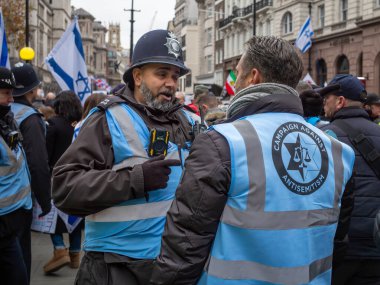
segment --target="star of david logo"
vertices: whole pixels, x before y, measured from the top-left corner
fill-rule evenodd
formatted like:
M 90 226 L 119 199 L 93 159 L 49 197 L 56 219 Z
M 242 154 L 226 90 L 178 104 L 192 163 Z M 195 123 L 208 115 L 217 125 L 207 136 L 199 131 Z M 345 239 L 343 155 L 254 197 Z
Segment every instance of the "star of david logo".
M 297 138 L 295 143 L 284 143 L 291 157 L 288 165 L 287 170 L 294 170 L 299 172 L 303 180 L 307 179 L 307 174 L 311 171 L 320 171 L 316 163 L 313 158 L 315 152 L 317 147 L 315 144 L 309 144 L 301 141 L 300 135 L 298 134 Z
M 91 93 L 91 89 L 89 85 L 89 81 L 88 77 L 84 77 L 79 71 L 78 74 L 77 79 L 75 82 L 77 86 L 77 93 L 82 101 L 86 94 Z
M 329 159 L 327 151 L 322 138 L 312 129 L 300 122 L 286 122 L 278 127 L 275 132 L 272 139 L 272 152 L 273 162 L 279 177 L 286 188 L 292 192 L 299 195 L 308 195 L 320 189 L 326 180 L 329 168 Z

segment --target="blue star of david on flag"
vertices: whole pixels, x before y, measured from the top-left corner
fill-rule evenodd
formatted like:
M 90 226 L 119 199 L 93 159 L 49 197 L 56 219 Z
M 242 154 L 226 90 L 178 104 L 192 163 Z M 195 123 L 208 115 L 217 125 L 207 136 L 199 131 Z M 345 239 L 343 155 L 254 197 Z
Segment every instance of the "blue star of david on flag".
M 75 17 L 60 39 L 56 44 L 45 60 L 45 62 L 60 87 L 64 90 L 71 90 L 77 94 L 83 105 L 88 96 L 91 95 L 91 81 L 88 76 L 81 36 L 78 23 L 78 19 Z
M 79 71 L 78 73 L 77 80 L 75 81 L 77 86 L 77 95 L 80 97 L 81 101 L 86 95 L 87 94 L 91 93 L 91 90 L 89 84 L 89 79 L 88 77 L 84 77 Z
M 308 17 L 303 25 L 300 30 L 298 34 L 298 36 L 296 40 L 295 45 L 297 47 L 301 50 L 302 53 L 304 53 L 311 47 L 312 41 L 311 39 L 314 34 L 311 24 L 311 19 L 312 18 Z

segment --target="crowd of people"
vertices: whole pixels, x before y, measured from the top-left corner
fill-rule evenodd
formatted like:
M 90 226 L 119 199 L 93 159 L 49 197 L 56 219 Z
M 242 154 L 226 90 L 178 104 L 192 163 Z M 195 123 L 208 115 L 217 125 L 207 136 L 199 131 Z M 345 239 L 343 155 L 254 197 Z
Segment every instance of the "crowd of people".
M 39 204 L 41 220 L 53 210 L 60 211 L 79 221 L 70 231 L 62 217 L 58 214 L 54 232 L 50 233 L 52 244 L 52 258 L 42 268 L 48 275 L 65 266 L 79 269 L 74 284 L 324 284 L 343 285 L 380 284 L 380 96 L 367 93 L 365 87 L 354 75 L 338 74 L 324 88 L 300 81 L 304 68 L 298 53 L 290 43 L 280 38 L 263 36 L 250 38 L 237 66 L 236 91 L 226 110 L 206 85 L 196 85 L 191 103 L 178 89 L 178 78 L 190 72 L 184 63 L 180 42 L 167 30 L 154 30 L 143 35 L 136 44 L 130 66 L 123 75 L 123 83 L 115 86 L 110 95 L 94 94 L 88 97 L 83 107 L 78 96 L 69 89 L 42 97 L 38 94 L 41 83 L 31 64 L 18 63 L 11 70 L 0 67 L 0 276 L 5 284 L 30 284 L 31 238 L 32 208 Z M 69 245 L 64 244 L 63 233 L 69 233 Z

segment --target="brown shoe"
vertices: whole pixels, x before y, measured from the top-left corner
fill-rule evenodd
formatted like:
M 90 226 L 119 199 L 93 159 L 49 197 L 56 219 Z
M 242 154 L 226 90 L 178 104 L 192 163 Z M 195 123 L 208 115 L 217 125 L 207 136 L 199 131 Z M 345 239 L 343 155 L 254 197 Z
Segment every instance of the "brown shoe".
M 80 262 L 80 252 L 71 252 L 69 253 L 70 259 L 70 267 L 73 268 L 79 268 Z
M 67 265 L 70 263 L 70 257 L 69 257 L 67 249 L 58 249 L 54 250 L 54 255 L 51 260 L 50 260 L 44 265 L 43 269 L 46 275 L 47 274 L 54 272 Z

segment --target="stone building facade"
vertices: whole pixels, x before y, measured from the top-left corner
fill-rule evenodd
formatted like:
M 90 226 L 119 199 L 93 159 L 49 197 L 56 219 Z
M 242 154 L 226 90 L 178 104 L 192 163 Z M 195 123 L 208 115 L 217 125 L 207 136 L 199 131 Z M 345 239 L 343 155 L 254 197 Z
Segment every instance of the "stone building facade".
M 270 35 L 279 36 L 294 43 L 300 29 L 310 12 L 314 31 L 313 42 L 311 49 L 302 55 L 304 66 L 304 76 L 308 71 L 317 84 L 323 85 L 330 80 L 338 73 L 348 73 L 365 78 L 367 91 L 380 93 L 380 0 L 256 0 L 256 20 L 255 25 L 256 35 Z M 223 85 L 230 70 L 234 70 L 243 52 L 244 43 L 253 35 L 253 0 L 215 0 L 214 5 L 214 39 L 211 45 L 215 48 L 213 53 L 214 69 L 214 82 Z M 198 56 L 203 65 L 198 69 L 194 69 L 193 73 L 200 71 L 192 81 L 191 86 L 202 80 L 206 63 L 207 46 L 202 46 L 202 42 L 207 35 L 204 28 L 207 18 L 202 18 L 199 13 L 197 26 L 199 35 L 193 35 L 192 38 L 197 41 L 191 41 L 191 48 L 199 49 Z M 197 1 L 198 9 L 207 11 L 207 0 Z M 176 16 L 173 22 L 177 22 L 177 12 L 180 3 L 184 4 L 186 0 L 176 1 Z M 189 52 L 189 41 L 186 41 L 186 57 Z
M 193 93 L 193 85 L 196 80 L 196 76 L 200 74 L 200 64 L 199 59 L 200 55 L 200 44 L 199 40 L 200 34 L 198 26 L 198 10 L 196 1 L 192 0 L 176 0 L 175 9 L 175 16 L 172 23 L 173 32 L 182 43 L 185 65 L 191 69 L 191 72 L 185 76 L 179 79 L 179 90 L 188 93 Z

